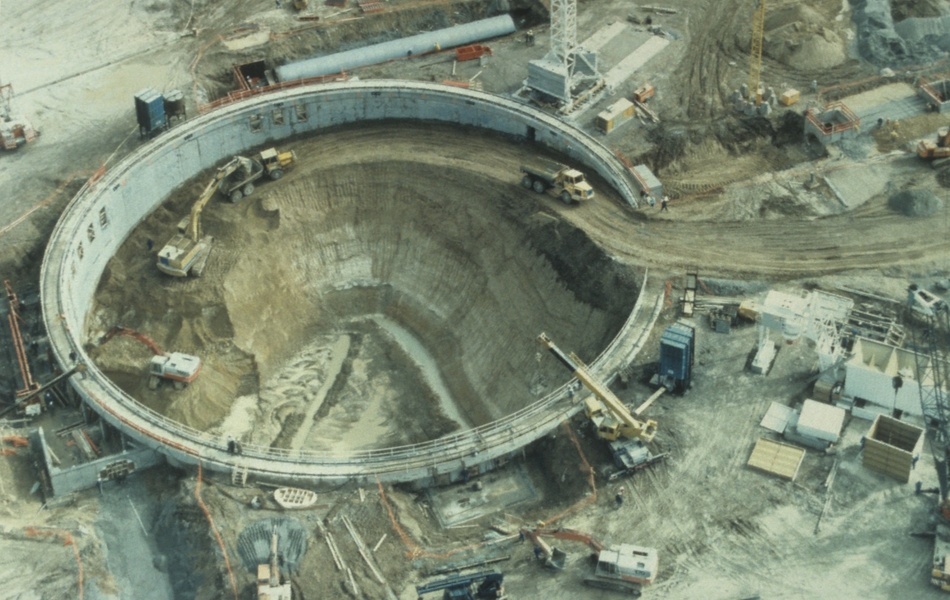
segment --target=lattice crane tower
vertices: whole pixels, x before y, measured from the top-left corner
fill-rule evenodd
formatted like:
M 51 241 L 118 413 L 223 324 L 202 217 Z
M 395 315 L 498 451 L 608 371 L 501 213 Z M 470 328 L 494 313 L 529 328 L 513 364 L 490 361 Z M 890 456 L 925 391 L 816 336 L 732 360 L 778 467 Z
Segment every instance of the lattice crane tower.
M 564 66 L 569 74 L 573 75 L 576 58 L 577 40 L 577 9 L 576 0 L 551 0 L 550 4 L 551 20 L 551 32 L 550 41 L 552 58 Z
M 759 90 L 763 40 L 764 36 L 765 16 L 766 4 L 765 0 L 755 0 L 755 8 L 752 21 L 752 34 L 750 50 L 750 67 L 748 83 L 750 101 L 754 101 L 756 105 L 760 104 L 762 99 Z
M 577 0 L 550 0 L 551 25 L 550 50 L 542 59 L 529 61 L 527 78 L 524 83 L 526 88 L 535 96 L 546 102 L 555 101 L 559 106 L 561 112 L 566 113 L 574 109 L 578 102 L 591 101 L 605 86 L 604 78 L 599 72 L 597 66 L 598 59 L 596 51 L 589 51 L 579 45 L 577 39 Z

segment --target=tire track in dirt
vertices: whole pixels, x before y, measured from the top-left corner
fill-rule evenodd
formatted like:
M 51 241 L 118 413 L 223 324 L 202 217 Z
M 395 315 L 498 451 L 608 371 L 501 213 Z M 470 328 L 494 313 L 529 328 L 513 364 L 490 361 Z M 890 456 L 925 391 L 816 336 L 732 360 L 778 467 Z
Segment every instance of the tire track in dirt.
M 881 200 L 872 202 L 853 212 L 820 219 L 753 220 L 732 222 L 676 221 L 676 206 L 668 213 L 632 213 L 615 192 L 596 180 L 598 199 L 580 206 L 564 206 L 553 197 L 543 199 L 544 211 L 585 230 L 594 241 L 622 262 L 678 270 L 690 264 L 700 264 L 708 271 L 741 275 L 756 274 L 774 278 L 789 278 L 824 275 L 844 271 L 914 265 L 950 254 L 950 238 L 938 235 L 922 235 L 921 222 L 889 211 Z M 322 136 L 338 139 L 341 150 L 304 157 L 300 175 L 313 168 L 326 168 L 335 164 L 348 164 L 356 160 L 391 159 L 397 155 L 411 161 L 470 171 L 507 185 L 518 186 L 518 165 L 537 159 L 540 149 L 533 144 L 499 143 L 499 136 L 449 128 L 395 123 L 330 131 Z M 948 217 L 937 214 L 935 223 Z M 534 200 L 533 192 L 523 191 Z

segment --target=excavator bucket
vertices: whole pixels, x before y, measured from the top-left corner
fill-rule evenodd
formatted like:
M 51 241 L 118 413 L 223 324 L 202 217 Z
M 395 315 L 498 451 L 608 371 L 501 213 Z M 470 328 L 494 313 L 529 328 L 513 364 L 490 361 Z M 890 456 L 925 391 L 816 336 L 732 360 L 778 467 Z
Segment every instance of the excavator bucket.
M 567 553 L 553 546 L 550 558 L 547 560 L 546 565 L 549 568 L 560 571 L 565 569 L 567 557 Z

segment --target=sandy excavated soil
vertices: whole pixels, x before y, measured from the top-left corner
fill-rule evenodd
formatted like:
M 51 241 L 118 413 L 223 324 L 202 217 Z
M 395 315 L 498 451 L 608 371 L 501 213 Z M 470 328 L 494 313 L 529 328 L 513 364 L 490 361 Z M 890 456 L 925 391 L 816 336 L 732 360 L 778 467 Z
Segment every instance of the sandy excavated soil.
M 909 275 L 946 271 L 948 209 L 927 219 L 911 219 L 890 211 L 884 192 L 849 212 L 827 190 L 801 191 L 815 157 L 797 141 L 776 144 L 771 132 L 746 133 L 728 108 L 728 95 L 747 78 L 750 5 L 746 1 L 670 0 L 678 15 L 653 17 L 676 41 L 637 76 L 657 84 L 658 129 L 632 124 L 603 141 L 650 165 L 679 197 L 668 213 L 632 213 L 596 181 L 601 201 L 572 209 L 522 193 L 512 170 L 531 150 L 467 132 L 463 138 L 402 130 L 389 151 L 374 132 L 334 132 L 309 146 L 325 167 L 319 174 L 300 169 L 279 183 L 293 198 L 267 183 L 244 205 L 213 204 L 205 223 L 221 240 L 204 281 L 161 283 L 144 240 L 163 243 L 204 182 L 191 182 L 132 237 L 122 256 L 126 263 L 105 277 L 116 304 L 92 315 L 90 340 L 118 322 L 148 332 L 168 348 L 202 353 L 207 368 L 193 389 L 138 395 L 149 406 L 195 424 L 279 445 L 331 449 L 424 440 L 468 420 L 476 422 L 567 378 L 549 359 L 537 366 L 533 338 L 543 327 L 565 348 L 588 358 L 633 299 L 619 262 L 652 266 L 651 277 L 679 277 L 683 266 L 776 279 L 804 276 L 831 286 L 843 282 L 899 297 Z M 859 440 L 867 424 L 854 420 L 845 431 L 836 486 L 819 536 L 813 531 L 834 457 L 809 454 L 798 482 L 789 485 L 741 466 L 760 431 L 754 424 L 772 399 L 788 403 L 802 398 L 813 357 L 799 346 L 782 350 L 775 372 L 764 380 L 741 372 L 755 332 L 716 337 L 703 328 L 698 386 L 684 398 L 662 398 L 650 412 L 661 422 L 660 447 L 674 451 L 670 460 L 628 483 L 628 503 L 616 511 L 611 486 L 598 479 L 597 503 L 559 524 L 590 531 L 606 541 L 645 543 L 660 548 L 661 578 L 647 592 L 652 598 L 939 598 L 929 585 L 930 541 L 906 535 L 930 528 L 934 502 L 860 466 Z M 483 3 L 410 10 L 325 26 L 334 9 L 312 2 L 308 13 L 325 19 L 320 28 L 247 47 L 233 29 L 250 22 L 261 40 L 300 25 L 293 12 L 259 0 L 127 3 L 3 3 L 0 19 L 0 75 L 20 92 L 16 104 L 44 133 L 25 151 L 0 155 L 1 228 L 69 181 L 58 196 L 0 240 L 3 273 L 35 278 L 46 237 L 66 199 L 102 161 L 108 165 L 137 144 L 130 96 L 144 86 L 184 89 L 191 104 L 231 90 L 230 64 L 265 58 L 279 61 L 485 16 Z M 222 560 L 193 494 L 194 476 L 165 469 L 145 474 L 145 492 L 110 489 L 104 503 L 91 491 L 69 506 L 48 508 L 30 492 L 36 473 L 25 455 L 3 457 L 0 481 L 4 594 L 26 598 L 76 597 L 77 565 L 71 547 L 25 538 L 20 526 L 47 525 L 69 529 L 77 539 L 86 578 L 86 597 L 137 598 L 138 571 L 122 564 L 153 565 L 183 597 L 231 597 Z M 462 323 L 459 336 L 445 336 L 460 288 L 410 296 L 397 280 L 386 293 L 330 289 L 339 272 L 318 268 L 351 260 L 362 236 L 384 232 L 382 214 L 415 237 L 400 238 L 428 265 L 417 281 L 446 254 L 455 266 L 477 266 L 506 288 L 478 295 L 472 306 L 488 312 L 516 291 L 531 314 L 513 313 L 501 332 L 521 346 L 495 344 L 502 334 Z M 304 598 L 347 597 L 315 522 L 326 519 L 367 597 L 384 596 L 337 517 L 345 510 L 370 546 L 387 534 L 376 556 L 398 597 L 410 600 L 423 569 L 444 566 L 451 558 L 410 560 L 375 489 L 321 494 L 321 508 L 297 516 L 312 535 L 294 589 Z M 821 89 L 874 76 L 879 68 L 840 54 L 856 32 L 840 1 L 770 2 L 762 79 L 779 90 L 786 84 L 804 92 L 800 109 L 815 101 L 811 80 Z M 528 468 L 543 499 L 505 511 L 524 524 L 552 516 L 589 493 L 576 451 L 561 433 L 528 452 Z M 317 243 L 333 249 L 308 269 L 280 275 L 314 282 L 304 294 L 284 289 L 267 276 L 300 248 L 286 248 L 282 236 L 313 204 L 328 218 L 341 209 L 332 197 L 384 196 L 371 167 L 401 156 L 387 177 L 417 176 L 374 206 L 357 203 L 329 224 L 307 222 Z M 579 583 L 589 568 L 583 548 L 573 548 L 570 569 L 556 578 L 538 569 L 527 545 L 502 549 L 514 558 L 502 566 L 512 598 L 600 598 Z M 489 92 L 511 93 L 525 76 L 525 61 L 546 53 L 545 9 L 512 5 L 538 33 L 539 44 L 528 49 L 517 35 L 491 43 L 497 53 L 488 66 L 458 65 L 459 78 L 479 76 Z M 420 496 L 387 489 L 393 512 L 409 538 L 438 555 L 493 535 L 483 527 L 441 531 Z M 269 513 L 249 511 L 246 502 L 267 489 L 208 485 L 203 494 L 230 549 L 244 526 Z M 116 338 L 98 357 L 124 389 L 141 390 L 148 351 L 126 338 Z M 362 79 L 392 75 L 435 81 L 449 75 L 452 61 L 435 58 L 359 70 Z M 635 10 L 628 4 L 596 0 L 579 6 L 580 37 Z M 939 192 L 932 172 L 904 159 L 864 167 L 884 169 L 899 191 L 910 184 Z M 876 131 L 879 152 L 900 148 L 946 123 L 931 114 L 903 124 L 897 138 Z M 485 212 L 450 204 L 426 186 L 433 180 L 490 195 Z M 431 234 L 462 216 L 482 248 L 502 248 L 504 260 Z M 580 443 L 597 470 L 610 459 L 579 419 Z M 935 15 L 938 2 L 895 2 L 894 18 Z M 395 311 L 423 352 L 378 319 Z M 401 215 L 392 207 L 409 197 L 424 202 L 430 215 Z M 450 408 L 474 390 L 489 399 L 455 415 Z M 934 484 L 927 456 L 917 466 L 926 487 Z M 643 400 L 645 386 L 619 392 L 628 403 Z M 324 244 L 342 222 L 347 243 Z M 432 379 L 434 356 L 442 370 L 446 393 Z M 252 575 L 237 572 L 240 591 L 248 596 Z M 459 169 L 460 181 L 448 181 L 439 173 L 448 166 Z M 457 365 L 471 355 L 481 367 L 470 373 Z M 118 524 L 112 537 L 93 522 Z M 317 419 L 308 431 L 300 426 L 311 410 Z M 130 511 L 137 504 L 144 526 Z
M 217 240 L 201 279 L 176 280 L 158 273 L 144 240 L 164 241 L 205 182 L 191 182 L 139 227 L 106 270 L 87 326 L 93 341 L 118 322 L 153 336 L 165 349 L 194 353 L 206 362 L 200 378 L 186 390 L 148 392 L 143 371 L 148 352 L 126 339 L 98 347 L 96 360 L 121 386 L 151 407 L 201 430 L 221 424 L 238 397 L 260 395 L 260 402 L 242 401 L 225 428 L 257 443 L 329 448 L 337 436 L 352 437 L 356 447 L 424 441 L 460 426 L 479 425 L 519 409 L 538 397 L 530 391 L 533 379 L 562 380 L 558 365 L 538 364 L 535 337 L 544 330 L 566 348 L 592 359 L 619 327 L 636 298 L 636 280 L 631 271 L 606 258 L 587 238 L 549 213 L 553 197 L 541 199 L 520 187 L 516 159 L 501 167 L 479 161 L 472 145 L 504 147 L 505 159 L 530 158 L 535 149 L 484 134 L 438 127 L 396 125 L 331 132 L 294 146 L 301 163 L 278 183 L 262 183 L 255 195 L 238 205 L 215 200 L 203 213 L 203 230 Z M 446 393 L 427 382 L 426 359 L 413 361 L 393 343 L 406 334 L 435 359 Z M 330 424 L 315 429 L 308 444 L 297 430 L 328 416 Z M 449 145 L 464 136 L 467 149 L 445 152 Z M 431 412 L 433 423 L 416 418 Z

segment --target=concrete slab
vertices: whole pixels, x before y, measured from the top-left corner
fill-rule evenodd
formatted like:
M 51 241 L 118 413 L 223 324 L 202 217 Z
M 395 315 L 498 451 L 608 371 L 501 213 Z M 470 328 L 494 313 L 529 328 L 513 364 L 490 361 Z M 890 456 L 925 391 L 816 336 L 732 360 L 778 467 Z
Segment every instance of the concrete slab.
M 893 83 L 843 98 L 841 101 L 856 112 L 866 111 L 880 105 L 896 100 L 905 99 L 916 95 L 916 91 L 915 87 L 908 83 Z
M 608 89 L 614 89 L 633 75 L 633 73 L 644 65 L 652 58 L 669 45 L 670 40 L 657 36 L 653 36 L 643 44 L 607 72 L 605 78 Z
M 891 100 L 860 110 L 855 111 L 861 120 L 862 126 L 866 132 L 876 126 L 878 119 L 902 120 L 922 114 L 927 113 L 927 104 L 924 99 L 916 95 Z
M 630 27 L 625 23 L 620 21 L 616 21 L 600 28 L 596 31 L 588 38 L 582 42 L 581 46 L 586 49 L 592 51 L 598 51 L 615 37 Z
M 429 489 L 427 493 L 431 505 L 438 521 L 443 528 L 452 527 L 477 519 L 523 502 L 536 499 L 538 495 L 522 465 L 517 463 L 508 469 L 480 478 L 481 488 L 476 491 L 474 483 Z
M 884 192 L 891 173 L 886 169 L 882 169 L 880 165 L 862 165 L 857 167 L 841 169 L 836 171 L 827 172 L 823 177 L 843 205 L 851 209 L 855 208 L 863 204 L 873 197 Z

